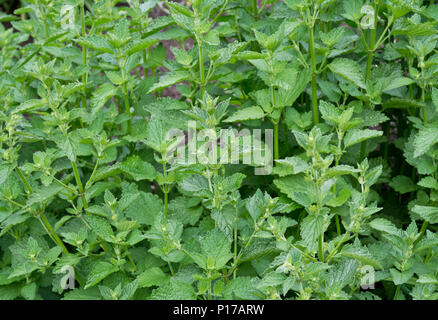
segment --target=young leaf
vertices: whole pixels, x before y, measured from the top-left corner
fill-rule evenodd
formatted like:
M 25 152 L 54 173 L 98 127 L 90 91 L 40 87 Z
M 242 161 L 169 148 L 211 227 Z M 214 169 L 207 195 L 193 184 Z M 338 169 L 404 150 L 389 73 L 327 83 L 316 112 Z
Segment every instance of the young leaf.
M 217 270 L 222 268 L 233 256 L 230 251 L 231 249 L 231 243 L 222 231 L 218 229 L 213 229 L 204 236 L 200 238 L 201 252 L 193 254 L 193 256 L 196 260 L 195 261 L 199 266 L 205 270 Z

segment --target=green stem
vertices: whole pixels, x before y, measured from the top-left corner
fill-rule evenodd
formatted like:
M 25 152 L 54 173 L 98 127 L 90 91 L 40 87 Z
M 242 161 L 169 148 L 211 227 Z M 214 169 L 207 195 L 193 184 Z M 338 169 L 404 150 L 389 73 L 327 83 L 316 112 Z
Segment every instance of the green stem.
M 274 123 L 274 160 L 280 159 L 279 158 L 279 145 L 278 128 L 278 123 Z
M 426 124 L 427 121 L 426 108 L 424 104 L 422 106 L 423 119 Z
M 417 238 L 414 243 L 415 246 L 421 239 L 424 235 L 428 227 L 428 222 L 426 221 L 424 221 L 421 227 L 420 232 Z
M 54 178 L 55 183 L 56 182 L 68 190 L 73 193 L 76 193 L 76 190 L 70 187 L 58 179 L 56 178 Z
M 82 201 L 84 209 L 86 209 L 88 208 L 88 204 L 86 200 L 84 191 L 83 187 L 78 170 L 77 165 L 75 161 L 71 161 L 77 185 Z
M 204 97 L 205 91 L 205 76 L 204 65 L 203 54 L 202 41 L 200 41 L 199 36 L 196 36 L 196 40 L 198 45 L 199 65 L 200 79 L 201 99 L 205 98 Z
M 364 159 L 366 154 L 367 145 L 366 141 L 364 141 L 361 143 L 360 156 L 360 161 L 361 163 Z
M 211 175 L 210 170 L 211 169 L 207 168 L 207 176 L 209 187 L 210 192 L 213 193 L 213 189 L 211 180 L 212 174 Z
M 144 69 L 145 79 L 148 75 L 148 70 L 145 65 L 146 65 L 146 62 L 149 55 L 148 52 L 148 48 L 144 48 L 146 49 L 142 50 L 142 54 Z M 144 38 L 144 28 L 148 26 L 149 24 L 149 18 L 146 14 L 145 18 L 146 20 L 145 22 L 143 18 L 141 21 L 141 27 L 140 34 L 141 32 L 141 37 Z
M 255 0 L 252 0 L 252 8 L 254 15 L 255 20 L 259 19 L 258 18 L 258 4 L 257 2 L 259 1 Z
M 324 238 L 324 233 L 323 233 L 319 236 L 318 241 L 318 257 L 321 262 L 324 262 L 324 252 L 323 248 Z
M 209 280 L 208 281 L 207 299 L 210 300 L 212 300 L 212 282 L 210 278 L 211 278 L 211 274 L 209 271 L 208 276 Z
M 383 155 L 385 160 L 387 161 L 388 159 L 389 152 L 390 136 L 390 132 L 391 132 L 390 128 L 390 123 L 389 121 L 384 125 L 384 129 L 386 132 L 386 142 L 384 146 L 384 153 Z
M 124 84 L 123 82 L 124 98 L 125 112 L 128 117 L 128 134 L 130 134 L 132 129 L 131 113 L 130 106 L 129 97 L 129 93 L 127 87 L 127 80 L 125 80 Z
M 262 3 L 260 9 L 259 8 L 256 16 L 257 20 L 258 18 L 258 17 L 263 11 L 266 6 L 268 1 L 266 0 L 262 1 Z M 273 6 L 274 4 L 272 1 L 271 6 L 271 15 L 273 11 Z
M 292 244 L 291 243 L 291 247 L 295 249 L 297 251 L 302 255 L 313 262 L 318 262 L 318 260 L 304 252 L 305 251 L 300 250 L 299 248 Z
M 235 221 L 234 226 L 233 234 L 234 242 L 234 257 L 233 261 L 235 265 L 237 262 L 237 238 L 238 240 L 237 233 L 237 224 Z M 233 279 L 237 278 L 236 277 L 237 272 L 235 269 L 233 272 Z M 237 218 L 237 210 L 238 210 L 236 206 L 236 220 Z
M 61 239 L 59 237 L 44 214 L 45 213 L 41 213 L 40 217 L 38 219 L 49 236 L 54 242 L 57 245 L 62 249 L 64 253 L 69 254 L 68 250 Z M 78 282 L 81 287 L 84 287 L 85 283 L 81 276 L 78 274 L 76 270 L 75 271 L 75 278 Z
M 57 246 L 59 246 L 56 240 L 49 231 L 44 223 L 41 218 L 37 218 L 40 223 L 47 234 L 50 238 L 55 244 Z
M 376 35 L 377 29 L 378 13 L 377 15 L 378 7 L 378 2 L 377 2 L 374 7 L 375 13 L 374 25 L 372 31 L 371 29 L 370 42 L 368 48 L 368 53 L 366 71 L 366 80 L 368 81 L 370 78 L 374 52 L 375 50 Z M 367 145 L 367 141 L 363 141 L 361 144 L 360 157 L 360 161 L 361 163 L 364 159 L 366 155 Z
M 19 176 L 21 181 L 22 181 L 26 188 L 29 194 L 32 194 L 33 192 L 33 191 L 30 185 L 22 172 L 17 165 L 16 169 L 16 173 L 17 172 Z
M 94 176 L 96 172 L 99 165 L 99 159 L 97 159 L 92 173 L 85 186 L 85 190 L 87 190 L 87 189 L 93 182 Z
M 422 73 L 423 81 L 421 89 L 421 96 L 422 106 L 423 120 L 426 124 L 427 122 L 426 108 L 425 99 L 425 87 L 424 74 L 424 70 L 422 67 Z
M 256 234 L 258 229 L 255 229 L 251 235 L 249 239 L 246 243 L 240 250 L 234 262 L 233 260 L 233 264 L 230 270 L 227 275 L 227 277 L 234 273 L 235 269 L 236 270 L 239 263 L 239 261 L 245 249 L 250 245 L 254 238 Z M 186 252 L 187 256 L 188 255 L 194 260 L 192 256 L 184 250 L 183 252 Z
M 82 106 L 85 110 L 86 106 L 86 89 L 88 74 L 86 71 L 82 76 L 83 93 L 82 98 Z M 85 13 L 85 11 L 84 7 L 86 5 L 83 3 L 81 6 L 81 19 L 82 33 L 82 37 L 86 37 Z M 82 51 L 82 63 L 84 66 L 87 65 L 87 46 L 83 44 Z
M 45 37 L 47 39 L 49 37 L 47 23 L 47 19 L 45 11 L 44 13 L 40 5 L 40 1 L 37 1 L 38 12 L 39 11 L 41 15 L 41 20 L 42 18 L 43 22 Z
M 135 71 L 138 77 L 139 81 L 143 80 L 142 79 L 142 78 L 139 72 L 138 68 L 135 68 Z
M 337 235 L 339 236 L 341 235 L 341 231 L 340 222 L 339 216 L 337 213 L 335 216 L 336 225 Z
M 285 143 L 285 148 L 286 156 L 289 156 L 291 152 L 291 147 L 289 143 L 289 139 L 288 128 L 287 124 L 284 121 L 283 124 L 284 135 Z
M 167 219 L 168 209 L 168 195 L 169 191 L 167 188 L 167 170 L 166 163 L 163 163 L 163 175 L 164 177 L 163 190 L 162 190 L 164 194 L 164 218 Z
M 424 263 L 428 263 L 430 259 L 432 256 L 433 252 L 433 248 L 430 248 L 425 258 Z
M 376 44 L 376 48 L 377 48 L 390 37 L 390 32 L 385 38 L 385 35 L 388 30 L 392 24 L 394 18 L 390 17 L 389 21 L 388 21 L 386 26 L 380 37 L 377 41 Z M 376 22 L 377 18 L 376 20 L 375 18 L 375 24 Z
M 170 272 L 173 277 L 174 274 L 174 270 L 172 266 L 171 262 L 168 261 L 168 264 Z
M 316 58 L 314 44 L 314 25 L 313 23 L 309 26 L 310 42 L 309 44 L 310 48 L 311 59 L 312 71 L 312 104 L 313 120 L 314 124 L 318 124 L 319 122 L 318 106 L 317 97 L 317 79 L 316 75 L 317 71 L 316 62 Z
M 226 0 L 224 4 L 221 8 L 217 15 L 216 15 L 212 21 L 212 26 L 216 21 L 222 14 L 226 8 L 228 4 L 230 1 L 231 0 Z
M 44 225 L 48 232 L 50 237 L 53 239 L 54 239 L 55 243 L 56 244 L 61 247 L 64 252 L 65 253 L 69 253 L 67 249 L 62 241 L 57 234 L 44 214 L 45 213 L 41 213 L 40 217 L 41 221 Z
M 395 294 L 393 298 L 393 300 L 397 300 L 401 285 L 398 285 L 396 289 Z
M 189 252 L 183 248 L 179 249 L 191 259 L 194 261 L 195 261 L 197 260 L 193 257 L 194 256 L 189 253 L 191 252 Z
M 126 257 L 127 255 L 128 259 L 130 262 L 134 270 L 136 271 L 137 269 L 136 265 L 131 256 L 127 247 L 127 246 L 125 247 L 126 253 Z
M 375 49 L 376 34 L 377 26 L 377 17 L 376 15 L 374 22 L 374 27 L 371 31 L 370 42 L 368 52 L 367 64 L 366 69 L 366 80 L 368 80 L 370 79 L 371 71 L 372 66 L 373 56 Z
M 332 258 L 334 254 L 336 254 L 338 250 L 345 241 L 347 241 L 347 237 L 349 236 L 349 232 L 346 232 L 343 237 L 339 242 L 335 248 L 329 255 L 326 260 L 326 262 L 329 262 L 331 258 Z
M 21 208 L 25 208 L 25 206 L 9 198 L 8 198 L 4 195 L 1 196 L 5 199 L 3 200 L 5 200 L 11 203 L 12 204 L 17 206 Z
M 412 101 L 414 99 L 413 84 L 410 84 L 409 87 L 409 97 Z M 407 61 L 408 65 L 408 69 L 410 69 L 413 65 L 414 58 L 408 58 Z M 408 113 L 411 115 L 415 114 L 411 111 L 413 109 L 409 108 L 408 107 Z M 416 111 L 415 107 L 414 110 L 415 111 Z
M 168 192 L 164 192 L 164 215 L 165 219 L 167 219 L 168 209 Z

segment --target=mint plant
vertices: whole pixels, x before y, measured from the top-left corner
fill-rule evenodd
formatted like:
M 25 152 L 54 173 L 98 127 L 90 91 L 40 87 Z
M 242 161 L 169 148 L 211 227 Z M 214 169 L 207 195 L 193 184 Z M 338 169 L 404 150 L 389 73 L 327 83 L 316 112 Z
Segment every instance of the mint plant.
M 285 1 L 213 0 L 180 1 L 22 0 L 17 8 L 1 1 L 0 23 L 0 299 L 196 299 L 200 300 L 251 299 L 438 300 L 438 175 L 437 5 L 434 1 L 364 0 L 289 0 Z

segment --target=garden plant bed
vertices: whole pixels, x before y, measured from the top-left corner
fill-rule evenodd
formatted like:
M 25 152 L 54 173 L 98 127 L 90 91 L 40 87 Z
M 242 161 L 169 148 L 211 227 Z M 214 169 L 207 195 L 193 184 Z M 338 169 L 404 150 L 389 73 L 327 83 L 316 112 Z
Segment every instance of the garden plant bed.
M 274 300 L 438 300 L 438 5 L 432 1 L 402 0 L 199 0 L 191 1 L 30 0 L 24 1 L 0 1 L 0 126 L 0 299 L 57 299 Z

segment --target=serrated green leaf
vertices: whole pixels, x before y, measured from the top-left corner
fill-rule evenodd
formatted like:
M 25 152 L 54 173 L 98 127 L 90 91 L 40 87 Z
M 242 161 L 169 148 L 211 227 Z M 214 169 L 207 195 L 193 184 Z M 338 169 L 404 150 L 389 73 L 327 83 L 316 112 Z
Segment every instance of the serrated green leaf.
M 409 281 L 413 274 L 413 270 L 409 270 L 407 271 L 401 272 L 393 268 L 390 269 L 391 276 L 395 285 L 400 285 L 405 283 Z
M 435 224 L 433 223 L 438 223 L 438 207 L 423 206 L 419 205 L 415 205 L 411 210 L 415 213 L 417 213 L 421 218 L 430 223 Z
M 124 53 L 126 56 L 130 56 L 138 52 L 150 47 L 159 41 L 156 39 L 141 39 L 139 40 L 133 40 L 135 41 L 129 43 L 125 49 L 124 47 Z
M 234 299 L 255 300 L 259 299 L 263 296 L 261 292 L 259 292 L 255 289 L 249 276 L 243 277 L 238 277 L 228 282 L 225 288 L 223 293 L 224 299 Z
M 260 119 L 264 118 L 265 114 L 262 108 L 261 108 L 257 106 L 251 106 L 253 107 L 242 108 L 244 109 L 239 109 L 231 115 L 231 116 L 224 120 L 224 122 L 236 122 L 249 120 Z
M 44 99 L 31 99 L 22 103 L 14 109 L 12 113 L 14 114 L 19 113 L 25 113 L 39 108 L 43 106 L 47 103 Z
M 155 300 L 192 300 L 196 299 L 195 289 L 189 284 L 181 281 L 175 280 L 171 280 L 164 284 L 152 292 L 150 299 Z
M 414 142 L 414 158 L 415 158 L 419 157 L 427 152 L 431 147 L 437 143 L 438 143 L 438 128 L 432 128 L 425 128 L 420 130 L 416 136 Z
M 403 194 L 415 191 L 417 188 L 410 178 L 405 176 L 397 176 L 393 178 L 393 179 L 389 184 L 393 189 L 401 194 Z
M 118 267 L 104 261 L 98 261 L 93 267 L 89 275 L 88 275 L 86 284 L 84 288 L 85 289 L 87 289 L 94 286 L 107 277 L 111 274 L 118 271 Z
M 432 88 L 432 100 L 436 110 L 438 113 L 438 89 L 436 88 Z
M 117 88 L 110 84 L 111 83 L 105 82 L 100 88 L 95 91 L 94 92 L 91 101 L 92 109 L 92 113 L 95 114 L 102 108 L 109 99 L 116 95 L 117 89 Z
M 301 225 L 300 232 L 303 242 L 310 246 L 315 244 L 317 240 L 324 230 L 324 220 L 323 216 L 319 215 L 310 215 L 303 219 Z
M 427 176 L 429 177 L 422 178 L 417 184 L 422 187 L 431 189 L 438 190 L 438 181 L 432 177 L 431 176 Z
M 165 76 L 160 77 L 159 82 L 155 84 L 149 89 L 148 93 L 150 93 L 158 91 L 166 88 L 171 86 L 175 84 L 186 80 L 189 79 L 190 75 L 188 72 L 184 71 L 176 71 L 178 72 L 168 73 L 164 75 Z
M 169 275 L 163 272 L 160 268 L 156 267 L 152 267 L 152 268 L 146 270 L 138 276 L 137 281 L 138 279 L 138 287 L 141 288 L 156 286 L 159 286 L 163 284 L 169 280 Z
M 66 292 L 63 297 L 62 300 L 101 300 L 102 298 L 98 288 L 96 287 L 92 287 L 88 289 L 79 288 Z
M 347 132 L 343 141 L 345 146 L 343 147 L 348 148 L 354 145 L 373 138 L 378 137 L 383 135 L 383 132 L 381 131 L 366 129 L 352 129 Z
M 281 177 L 289 175 L 293 175 L 298 174 L 302 172 L 304 172 L 309 168 L 309 164 L 301 158 L 296 156 L 294 157 L 290 157 L 283 159 L 275 160 L 278 165 L 273 168 L 273 173 L 278 175 Z
M 347 244 L 342 248 L 341 255 L 358 260 L 359 261 L 364 265 L 370 265 L 376 268 L 381 269 L 383 270 L 383 266 L 374 258 L 366 247 L 362 247 L 357 245 Z
M 394 235 L 399 235 L 400 233 L 398 229 L 396 228 L 394 224 L 387 220 L 382 218 L 377 218 L 370 222 L 370 226 L 374 229 L 384 232 Z
M 126 217 L 128 217 L 142 224 L 148 225 L 152 225 L 157 217 L 163 209 L 163 205 L 161 199 L 156 195 L 149 193 L 140 192 L 137 198 L 126 208 L 125 213 Z
M 88 216 L 84 216 L 84 218 L 94 232 L 103 239 L 107 241 L 113 241 L 114 234 L 110 224 L 109 223 L 106 219 L 93 215 L 86 215 Z
M 205 270 L 217 270 L 225 266 L 226 263 L 231 259 L 233 255 L 230 250 L 231 250 L 231 242 L 222 231 L 216 228 L 211 231 L 209 231 L 206 235 L 201 237 L 200 240 L 201 251 L 192 255 L 196 259 L 195 261 L 199 266 Z
M 139 157 L 135 155 L 132 155 L 125 160 L 121 163 L 120 168 L 124 173 L 126 173 L 136 181 L 146 180 L 153 181 L 156 175 L 156 172 L 153 166 L 149 163 L 143 160 Z
M 384 91 L 387 91 L 395 89 L 400 87 L 407 86 L 415 82 L 411 79 L 404 77 L 400 77 L 392 80 L 391 81 L 385 88 Z
M 107 40 L 100 36 L 94 35 L 87 36 L 89 37 L 78 39 L 77 42 L 82 46 L 83 46 L 91 48 L 95 50 L 107 53 L 113 53 L 113 48 Z
M 366 87 L 364 77 L 360 67 L 356 61 L 350 59 L 342 58 L 338 58 L 328 65 L 331 71 L 336 74 L 349 81 L 353 83 L 360 88 L 365 89 Z

